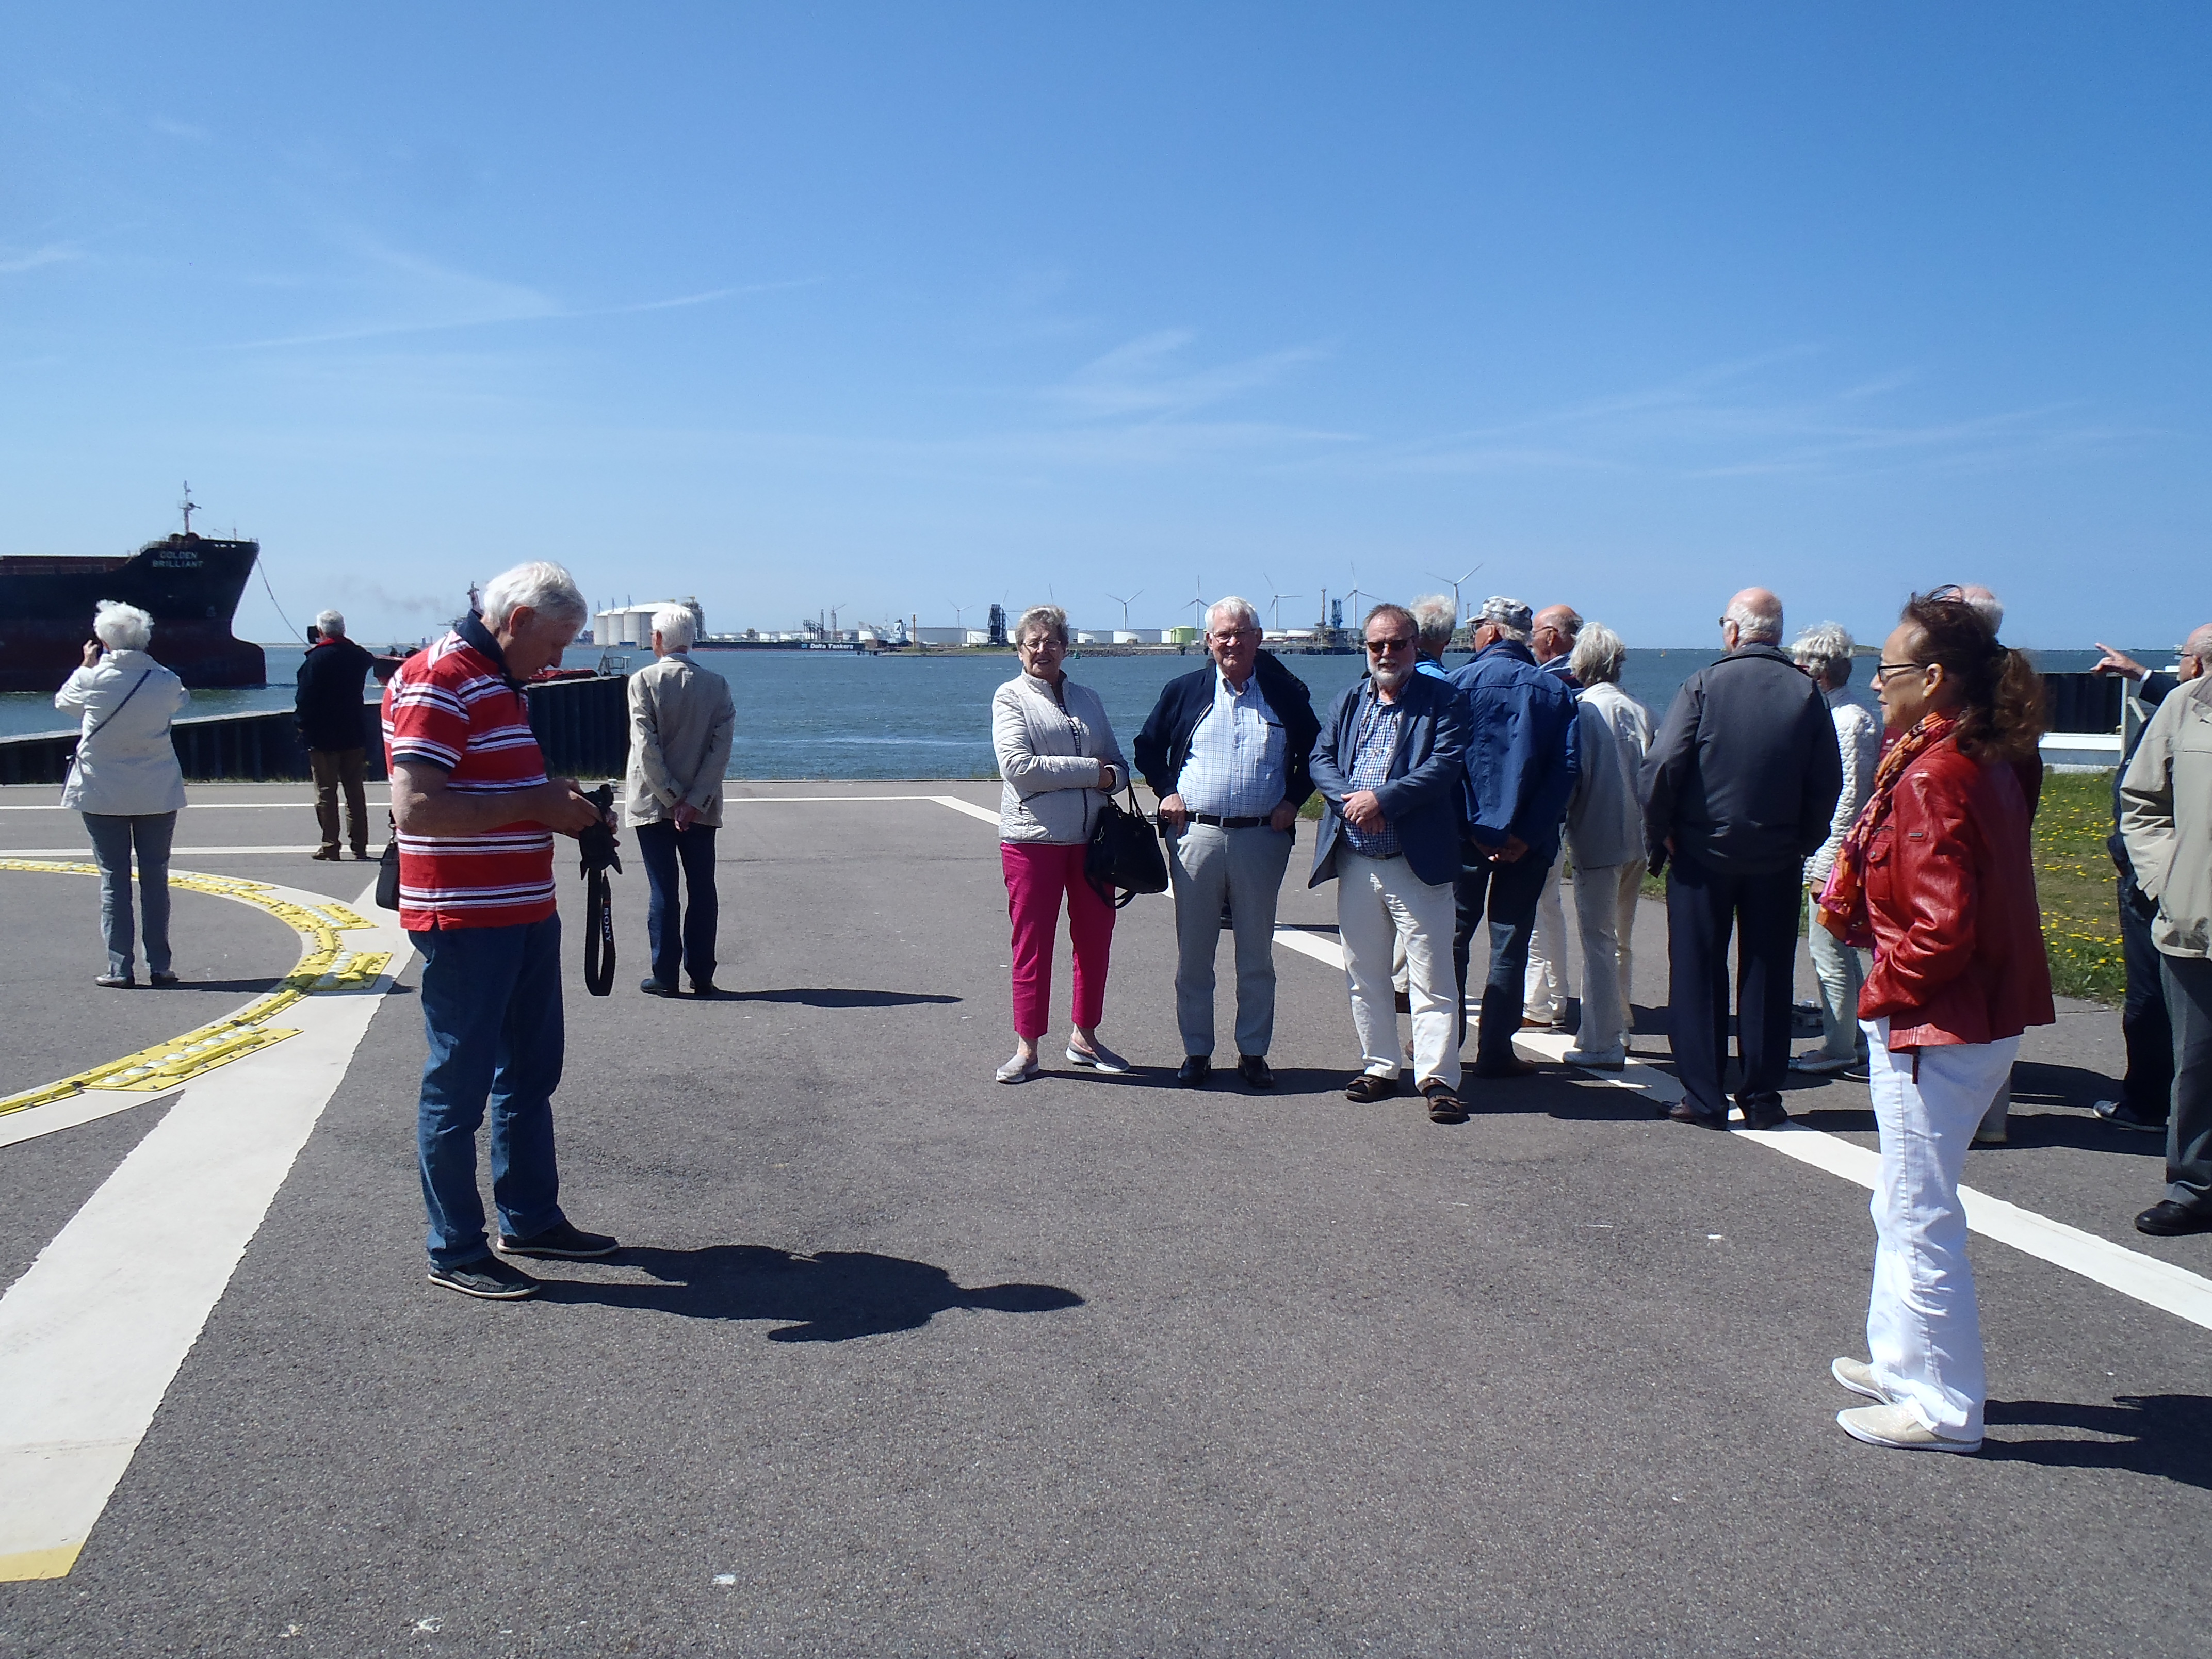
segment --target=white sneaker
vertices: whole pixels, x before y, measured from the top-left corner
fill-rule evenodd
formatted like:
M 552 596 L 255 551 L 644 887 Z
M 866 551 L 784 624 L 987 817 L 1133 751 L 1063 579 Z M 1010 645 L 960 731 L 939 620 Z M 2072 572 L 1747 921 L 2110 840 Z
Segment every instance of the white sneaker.
M 1601 1049 L 1584 1049 L 1577 1045 L 1565 1051 L 1562 1056 L 1563 1063 L 1589 1070 L 1619 1071 L 1624 1069 L 1626 1056 L 1625 1048 L 1619 1046 Z
M 1892 1399 L 1878 1381 L 1869 1363 L 1844 1357 L 1837 1357 L 1832 1363 L 1832 1376 L 1844 1388 L 1865 1398 L 1887 1403 Z
M 1035 1058 L 1025 1059 L 1018 1053 L 997 1068 L 994 1075 L 997 1082 L 1006 1085 L 1019 1085 L 1041 1076 L 1041 1066 Z
M 1978 1437 L 1971 1441 L 1944 1437 L 1923 1425 L 1911 1407 L 1891 1402 L 1844 1409 L 1837 1414 L 1838 1424 L 1854 1438 L 1869 1444 L 1895 1449 L 1940 1451 L 1965 1454 L 1978 1451 L 1983 1442 Z

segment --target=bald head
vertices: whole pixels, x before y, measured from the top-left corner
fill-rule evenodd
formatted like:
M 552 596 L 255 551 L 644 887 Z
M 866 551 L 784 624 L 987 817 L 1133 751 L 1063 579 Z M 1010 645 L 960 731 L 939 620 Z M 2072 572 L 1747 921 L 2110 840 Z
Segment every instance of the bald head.
M 1570 605 L 1554 604 L 1534 614 L 1529 641 L 1532 654 L 1541 663 L 1571 653 L 1583 625 L 1583 619 Z
M 2212 622 L 2199 627 L 2190 635 L 2179 654 L 2180 659 L 2179 678 L 2185 680 L 2196 678 L 2212 670 Z
M 1729 600 L 1723 618 L 1724 641 L 1729 649 L 1754 643 L 1777 644 L 1781 641 L 1784 629 L 1784 610 L 1780 599 L 1771 592 L 1757 586 L 1741 591 Z M 1731 629 L 1735 635 L 1732 641 L 1726 637 Z

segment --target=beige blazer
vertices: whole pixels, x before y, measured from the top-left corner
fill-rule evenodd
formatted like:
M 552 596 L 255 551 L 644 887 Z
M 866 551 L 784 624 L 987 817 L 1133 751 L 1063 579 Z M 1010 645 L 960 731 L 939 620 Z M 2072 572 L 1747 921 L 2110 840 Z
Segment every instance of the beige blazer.
M 672 653 L 631 675 L 628 689 L 631 738 L 624 794 L 625 820 L 632 826 L 670 820 L 678 804 L 687 801 L 697 810 L 700 824 L 720 826 L 724 781 L 733 737 L 734 709 L 728 684 L 720 674 L 695 666 L 685 653 Z

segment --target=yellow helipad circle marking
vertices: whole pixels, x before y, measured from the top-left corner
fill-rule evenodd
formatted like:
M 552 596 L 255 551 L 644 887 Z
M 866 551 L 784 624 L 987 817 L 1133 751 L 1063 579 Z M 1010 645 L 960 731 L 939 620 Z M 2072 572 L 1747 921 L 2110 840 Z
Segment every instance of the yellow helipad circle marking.
M 0 1115 L 64 1099 L 88 1090 L 161 1091 L 296 1034 L 296 1030 L 270 1026 L 270 1018 L 314 991 L 365 988 L 387 968 L 391 953 L 345 951 L 338 937 L 341 931 L 374 927 L 350 908 L 334 900 L 307 907 L 277 896 L 271 884 L 192 872 L 175 872 L 168 884 L 249 904 L 279 918 L 302 937 L 302 952 L 295 967 L 277 987 L 228 1017 L 147 1048 L 31 1090 L 0 1098 Z M 0 871 L 98 876 L 100 867 L 88 862 L 0 858 Z

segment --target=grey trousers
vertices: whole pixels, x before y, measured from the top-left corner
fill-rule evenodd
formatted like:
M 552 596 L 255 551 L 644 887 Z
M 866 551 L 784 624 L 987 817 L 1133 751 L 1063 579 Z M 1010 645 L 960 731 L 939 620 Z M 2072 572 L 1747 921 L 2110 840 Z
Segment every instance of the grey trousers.
M 134 843 L 143 907 L 145 950 L 149 969 L 155 973 L 169 971 L 173 959 L 167 931 L 170 910 L 167 869 L 177 813 L 131 816 L 81 813 L 100 872 L 101 925 L 112 975 L 131 975 L 134 963 L 134 929 L 131 884 Z
M 2161 952 L 2160 969 L 2172 1032 L 2174 1066 L 2166 1152 L 2167 1199 L 2194 1209 L 2212 1208 L 2212 958 L 2179 957 Z
M 1266 1056 L 1272 1044 L 1276 987 L 1273 939 L 1278 899 L 1294 836 L 1262 827 L 1228 830 L 1193 823 L 1167 840 L 1166 848 L 1176 914 L 1178 961 L 1176 983 L 1177 1021 L 1187 1055 L 1210 1056 L 1214 1048 L 1216 965 L 1224 895 L 1232 912 L 1237 969 L 1237 1046 L 1239 1055 Z

